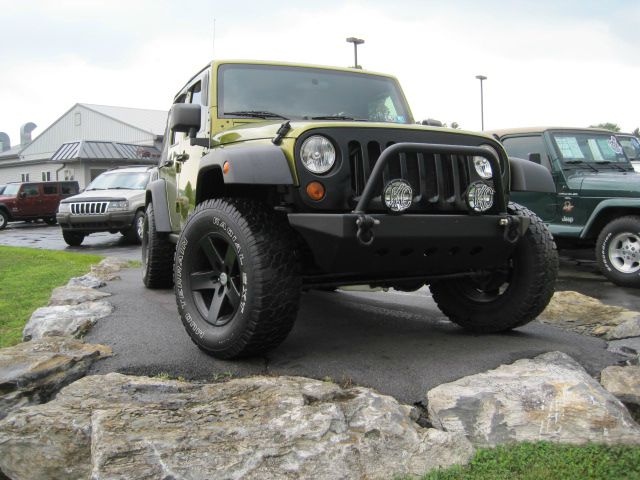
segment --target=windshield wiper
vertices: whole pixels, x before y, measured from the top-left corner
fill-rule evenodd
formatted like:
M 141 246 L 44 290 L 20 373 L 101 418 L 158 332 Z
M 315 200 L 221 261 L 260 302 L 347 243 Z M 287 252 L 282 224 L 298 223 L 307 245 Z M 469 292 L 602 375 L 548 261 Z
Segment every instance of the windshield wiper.
M 315 116 L 311 117 L 311 120 L 335 120 L 356 121 L 369 121 L 366 119 L 358 119 L 354 117 L 343 115 L 328 115 L 326 116 Z
M 232 115 L 249 117 L 264 118 L 262 119 L 272 118 L 287 119 L 287 117 L 276 113 L 265 111 L 236 111 L 232 112 L 224 112 L 223 115 Z
M 103 188 L 97 188 L 93 187 L 95 188 L 87 188 L 85 191 L 103 190 L 106 190 Z
M 589 163 L 582 160 L 565 160 L 564 162 L 565 164 L 576 165 L 585 165 L 595 172 L 599 172 L 599 170 Z
M 595 163 L 599 165 L 610 165 L 620 170 L 621 171 L 625 172 L 629 171 L 629 170 L 616 163 L 609 161 L 604 160 L 602 161 L 596 161 Z

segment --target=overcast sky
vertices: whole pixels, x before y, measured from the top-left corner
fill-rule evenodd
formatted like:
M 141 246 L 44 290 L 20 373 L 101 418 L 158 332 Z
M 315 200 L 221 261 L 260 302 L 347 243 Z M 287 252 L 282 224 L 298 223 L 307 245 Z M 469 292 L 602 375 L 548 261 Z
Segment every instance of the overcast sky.
M 485 74 L 485 128 L 494 128 L 548 124 L 578 126 L 611 121 L 628 131 L 640 126 L 640 66 L 638 56 L 640 44 L 640 1 L 435 1 L 313 1 L 283 2 L 270 1 L 84 0 L 0 0 L 0 130 L 9 133 L 13 145 L 19 143 L 19 125 L 31 121 L 38 125 L 35 136 L 77 102 L 167 110 L 175 93 L 194 72 L 214 57 L 291 61 L 325 65 L 351 66 L 354 52 L 344 38 L 357 35 L 367 42 L 359 49 L 359 63 L 367 69 L 395 74 L 403 86 L 416 119 L 436 118 L 446 122 L 455 121 L 468 130 L 480 129 L 479 86 L 476 74 Z

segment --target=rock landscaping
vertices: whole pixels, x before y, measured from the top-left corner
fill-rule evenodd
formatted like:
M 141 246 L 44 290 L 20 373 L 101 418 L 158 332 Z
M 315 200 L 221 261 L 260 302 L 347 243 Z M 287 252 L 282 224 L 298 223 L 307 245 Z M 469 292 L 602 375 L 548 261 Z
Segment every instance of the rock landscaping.
M 129 263 L 107 258 L 88 274 L 71 280 L 67 285 L 54 290 L 49 305 L 35 311 L 23 331 L 26 342 L 0 351 L 0 479 L 5 475 L 14 480 L 45 478 L 85 479 L 138 478 L 318 478 L 379 479 L 422 475 L 432 469 L 468 463 L 477 447 L 541 440 L 574 444 L 596 443 L 640 445 L 640 428 L 624 405 L 636 410 L 640 403 L 640 339 L 636 330 L 640 314 L 604 304 L 574 292 L 558 292 L 541 319 L 561 328 L 611 339 L 607 348 L 623 356 L 627 364 L 605 368 L 598 383 L 574 360 L 562 352 L 551 352 L 437 386 L 426 393 L 428 420 L 415 408 L 364 387 L 340 387 L 334 383 L 298 377 L 250 377 L 218 383 L 199 383 L 116 374 L 85 376 L 92 363 L 111 354 L 109 346 L 85 344 L 77 338 L 96 322 L 113 312 L 106 293 L 99 290 Z

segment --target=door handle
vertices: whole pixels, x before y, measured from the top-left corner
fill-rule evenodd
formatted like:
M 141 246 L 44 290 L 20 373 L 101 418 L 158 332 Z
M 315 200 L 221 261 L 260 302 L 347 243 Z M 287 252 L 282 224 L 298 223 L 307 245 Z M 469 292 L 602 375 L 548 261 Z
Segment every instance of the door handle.
M 190 155 L 184 152 L 182 154 L 178 154 L 175 156 L 175 160 L 178 162 L 184 162 L 188 160 Z

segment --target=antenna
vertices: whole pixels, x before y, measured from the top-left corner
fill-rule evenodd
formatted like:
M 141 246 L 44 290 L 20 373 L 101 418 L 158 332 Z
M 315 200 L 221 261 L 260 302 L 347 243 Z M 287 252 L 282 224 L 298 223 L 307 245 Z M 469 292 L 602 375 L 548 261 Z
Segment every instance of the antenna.
M 212 51 L 212 56 L 214 60 L 215 58 L 215 46 L 216 28 L 216 19 L 214 16 L 213 23 L 213 32 Z

